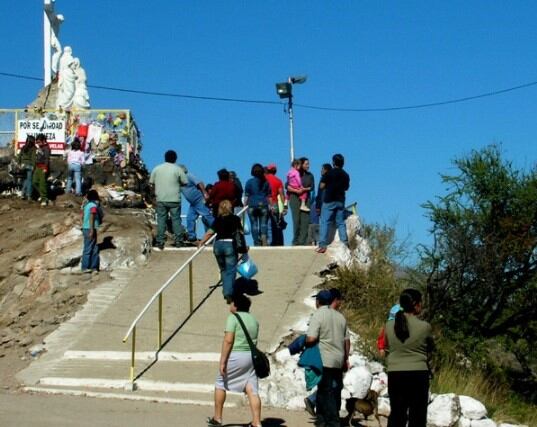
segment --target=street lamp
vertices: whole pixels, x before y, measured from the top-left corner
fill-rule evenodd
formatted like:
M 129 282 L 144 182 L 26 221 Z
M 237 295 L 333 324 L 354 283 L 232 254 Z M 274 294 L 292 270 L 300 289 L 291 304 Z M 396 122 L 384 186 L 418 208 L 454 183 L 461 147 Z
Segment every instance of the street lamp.
M 290 127 L 290 150 L 291 162 L 294 158 L 294 133 L 293 112 L 292 89 L 292 84 L 302 84 L 306 82 L 307 76 L 297 76 L 293 77 L 289 77 L 287 82 L 276 83 L 276 91 L 280 98 L 281 99 L 288 99 L 289 129 Z

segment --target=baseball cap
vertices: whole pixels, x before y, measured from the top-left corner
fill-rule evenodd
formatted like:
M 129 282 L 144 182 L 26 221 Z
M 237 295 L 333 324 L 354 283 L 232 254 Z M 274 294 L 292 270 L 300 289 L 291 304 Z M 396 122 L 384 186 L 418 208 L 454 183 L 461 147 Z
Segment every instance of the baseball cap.
M 331 288 L 330 291 L 331 294 L 333 299 L 335 300 L 336 299 L 343 300 L 344 298 L 343 294 L 341 292 L 338 288 Z
M 266 166 L 266 169 L 272 171 L 276 171 L 277 169 L 277 167 L 275 163 L 271 163 Z
M 316 298 L 320 305 L 327 305 L 331 304 L 334 298 L 332 294 L 329 290 L 321 290 L 316 294 L 312 296 Z

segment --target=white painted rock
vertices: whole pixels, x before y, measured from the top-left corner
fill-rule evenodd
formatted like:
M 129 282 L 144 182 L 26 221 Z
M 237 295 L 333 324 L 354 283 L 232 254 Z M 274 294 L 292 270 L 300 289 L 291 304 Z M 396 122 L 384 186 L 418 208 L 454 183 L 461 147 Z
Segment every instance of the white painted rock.
M 365 367 L 367 360 L 364 356 L 358 353 L 354 353 L 349 356 L 349 365 L 351 369 L 355 367 Z
M 463 416 L 460 416 L 456 426 L 459 427 L 471 427 L 471 420 Z
M 389 398 L 382 397 L 378 397 L 378 414 L 382 416 L 388 417 L 391 411 L 390 403 Z
M 341 400 L 343 401 L 352 397 L 349 391 L 345 388 L 343 388 L 341 392 Z
M 373 377 L 372 383 L 370 388 L 374 391 L 375 391 L 380 395 L 386 388 L 387 390 L 387 385 L 388 381 L 387 374 L 383 372 L 376 374 Z
M 471 427 L 497 427 L 496 423 L 493 420 L 486 418 L 478 420 L 471 420 Z
M 451 427 L 455 425 L 459 418 L 460 410 L 459 397 L 452 393 L 437 395 L 435 399 L 428 405 L 427 424 L 428 427 Z
M 331 243 L 328 248 L 328 252 L 333 262 L 334 262 L 341 266 L 351 266 L 353 261 L 353 256 L 349 248 L 338 239 Z
M 277 362 L 282 364 L 292 357 L 290 354 L 289 350 L 286 348 L 274 354 L 274 357 Z
M 295 396 L 293 397 L 287 401 L 286 409 L 291 410 L 301 410 L 305 408 L 304 399 L 302 396 Z
M 372 379 L 372 375 L 369 371 L 365 366 L 360 366 L 351 368 L 344 378 L 343 382 L 346 389 L 350 392 L 353 397 L 360 398 L 364 398 L 369 390 L 371 385 Z
M 465 417 L 471 420 L 479 420 L 487 416 L 487 412 L 486 407 L 482 403 L 477 400 L 473 398 L 468 396 L 460 395 L 459 398 L 461 410 L 461 414 Z
M 381 363 L 374 361 L 369 361 L 367 364 L 367 366 L 369 370 L 372 374 L 377 374 L 383 372 L 384 372 L 384 367 Z

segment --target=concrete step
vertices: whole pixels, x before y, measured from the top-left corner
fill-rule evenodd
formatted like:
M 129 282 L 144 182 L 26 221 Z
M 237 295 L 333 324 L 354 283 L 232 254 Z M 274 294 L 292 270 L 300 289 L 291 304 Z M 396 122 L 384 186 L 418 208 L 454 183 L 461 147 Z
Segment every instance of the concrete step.
M 164 357 L 157 360 L 146 358 L 136 361 L 135 376 L 143 372 L 143 379 L 147 380 L 181 384 L 207 384 L 213 386 L 218 369 L 219 354 L 214 353 L 212 360 L 201 360 L 197 361 L 173 360 Z M 125 360 L 83 359 L 68 359 L 64 358 L 48 369 L 45 375 L 39 379 L 40 384 L 45 377 L 84 378 L 100 378 L 112 381 L 120 381 L 127 382 L 129 379 L 130 357 Z
M 83 396 L 97 398 L 117 399 L 188 405 L 198 405 L 212 407 L 214 403 L 214 388 L 198 391 L 175 389 L 168 384 L 152 384 L 148 382 L 141 382 L 138 389 L 134 390 L 130 389 L 130 383 L 112 383 L 102 379 L 88 378 L 81 378 L 75 381 L 58 377 L 46 379 L 42 384 L 23 387 L 24 392 L 59 395 Z M 231 392 L 227 394 L 225 407 L 229 408 L 247 405 L 244 395 Z M 163 388 L 169 388 L 165 392 Z

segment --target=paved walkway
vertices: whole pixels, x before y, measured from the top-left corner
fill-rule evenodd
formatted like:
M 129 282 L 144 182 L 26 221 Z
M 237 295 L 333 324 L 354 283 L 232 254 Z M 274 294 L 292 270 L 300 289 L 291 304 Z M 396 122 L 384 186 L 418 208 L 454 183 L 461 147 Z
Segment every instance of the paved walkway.
M 151 296 L 193 252 L 193 250 L 154 252 L 148 265 L 137 270 L 116 272 L 113 280 L 91 291 L 84 308 L 47 338 L 47 351 L 17 376 L 29 391 L 126 399 L 157 401 L 211 406 L 214 380 L 218 367 L 218 360 L 228 308 L 223 299 L 221 288 L 212 289 L 220 277 L 211 250 L 204 251 L 194 263 L 194 305 L 206 300 L 182 327 L 177 329 L 189 315 L 188 274 L 182 273 L 164 294 L 164 338 L 174 335 L 160 353 L 158 363 L 152 364 L 157 344 L 157 303 L 149 310 L 137 328 L 136 350 L 137 354 L 136 374 L 144 373 L 136 380 L 138 391 L 128 390 L 131 341 L 123 344 L 122 340 L 130 324 Z M 326 257 L 315 253 L 311 247 L 297 248 L 252 248 L 251 255 L 260 269 L 256 278 L 263 293 L 254 297 L 251 311 L 261 323 L 259 347 L 266 350 L 274 350 L 288 330 L 311 310 L 303 303 L 319 280 L 314 274 L 326 264 Z M 243 396 L 237 395 L 229 398 L 229 406 L 240 406 L 244 404 Z

